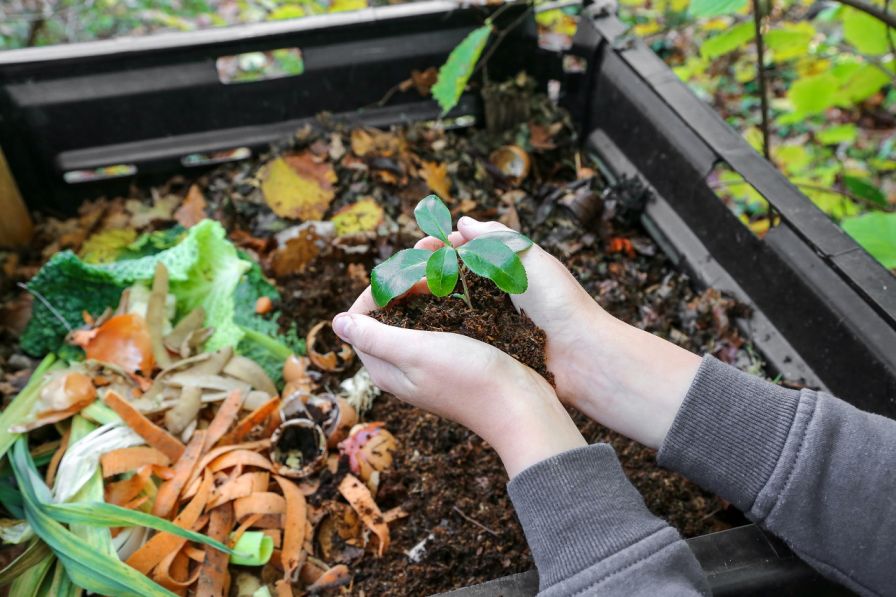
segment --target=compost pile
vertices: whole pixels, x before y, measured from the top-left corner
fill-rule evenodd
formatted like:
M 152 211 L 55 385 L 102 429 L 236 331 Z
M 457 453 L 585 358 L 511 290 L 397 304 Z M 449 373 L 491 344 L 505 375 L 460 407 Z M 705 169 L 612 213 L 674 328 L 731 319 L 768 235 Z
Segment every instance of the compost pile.
M 580 152 L 565 112 L 515 82 L 525 108 L 519 122 L 498 132 L 421 123 L 386 131 L 348 125 L 323 117 L 257 160 L 229 163 L 196 179 L 174 178 L 160 188 L 131 190 L 130 197 L 89 201 L 69 220 L 42 216 L 31 248 L 4 257 L 0 391 L 4 394 L 0 448 L 5 456 L 0 491 L 6 569 L 0 575 L 15 595 L 42 585 L 58 595 L 75 593 L 72 583 L 103 594 L 286 595 L 324 592 L 364 595 L 425 595 L 529 569 L 532 561 L 505 490 L 506 475 L 492 450 L 467 430 L 380 394 L 350 349 L 331 333 L 327 321 L 348 307 L 368 283 L 371 267 L 420 238 L 411 212 L 421 197 L 436 192 L 454 215 L 498 220 L 528 235 L 563 262 L 610 313 L 694 351 L 708 352 L 744 368 L 753 366 L 753 355 L 733 324 L 742 307 L 712 289 L 697 293 L 642 230 L 638 218 L 648 194 L 635 181 L 606 181 Z M 610 441 L 650 508 L 689 536 L 727 527 L 732 516 L 725 505 L 678 476 L 655 468 L 653 453 L 585 419 L 578 420 L 588 441 Z

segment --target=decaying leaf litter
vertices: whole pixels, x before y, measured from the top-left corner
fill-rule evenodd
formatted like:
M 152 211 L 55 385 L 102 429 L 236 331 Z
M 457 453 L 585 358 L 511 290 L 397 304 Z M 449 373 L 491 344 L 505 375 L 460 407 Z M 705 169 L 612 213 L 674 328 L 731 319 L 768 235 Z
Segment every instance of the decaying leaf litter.
M 637 221 L 645 190 L 629 180 L 609 186 L 580 153 L 566 115 L 541 96 L 525 96 L 522 122 L 501 132 L 467 129 L 448 131 L 430 123 L 386 130 L 349 126 L 323 117 L 258 160 L 228 164 L 195 180 L 176 176 L 161 188 L 132 190 L 131 197 L 86 202 L 74 219 L 40 218 L 37 237 L 29 250 L 4 255 L 2 386 L 5 402 L 1 447 L 7 451 L 0 497 L 8 516 L 6 559 L 15 590 L 52 583 L 121 582 L 115 574 L 126 570 L 136 595 L 165 590 L 175 594 L 285 595 L 326 590 L 362 595 L 432 593 L 527 569 L 532 563 L 504 487 L 506 477 L 495 454 L 472 433 L 376 392 L 353 353 L 334 336 L 326 321 L 349 305 L 367 284 L 371 267 L 420 238 L 411 212 L 422 196 L 435 192 L 454 215 L 498 220 L 526 234 L 563 260 L 590 293 L 613 314 L 690 349 L 710 352 L 742 367 L 754 366 L 752 353 L 732 322 L 744 309 L 713 289 L 697 293 L 651 241 Z M 611 442 L 651 509 L 691 536 L 728 526 L 728 506 L 673 474 L 655 469 L 652 452 L 580 418 L 587 439 Z M 66 553 L 74 541 L 90 541 L 109 579 L 91 580 Z M 119 586 L 89 585 L 100 593 L 125 594 Z

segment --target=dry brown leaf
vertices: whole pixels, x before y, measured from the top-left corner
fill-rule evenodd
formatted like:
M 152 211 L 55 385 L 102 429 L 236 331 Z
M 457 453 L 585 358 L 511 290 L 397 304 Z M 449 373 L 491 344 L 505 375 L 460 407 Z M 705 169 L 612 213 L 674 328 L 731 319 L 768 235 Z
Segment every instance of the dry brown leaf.
M 400 151 L 402 143 L 401 139 L 390 133 L 371 128 L 365 129 L 358 128 L 353 130 L 351 134 L 351 142 L 352 152 L 357 156 L 362 157 L 372 153 L 381 156 L 392 156 Z
M 176 195 L 171 194 L 160 197 L 156 197 L 151 206 L 140 200 L 134 199 L 127 200 L 125 203 L 125 209 L 131 213 L 130 225 L 138 229 L 143 228 L 155 221 L 160 220 L 169 220 L 173 219 L 173 212 L 181 203 L 181 199 Z
M 193 184 L 190 188 L 184 201 L 174 214 L 175 220 L 182 226 L 186 228 L 190 228 L 205 218 L 206 201 L 202 192 L 198 185 Z
M 428 187 L 444 201 L 449 203 L 453 201 L 451 194 L 451 181 L 448 175 L 447 168 L 447 164 L 427 161 L 424 161 L 421 169 L 421 173 Z
M 313 228 L 309 227 L 299 232 L 297 236 L 292 238 L 282 247 L 271 254 L 271 266 L 276 276 L 281 277 L 291 274 L 300 273 L 319 255 L 320 249 L 317 244 L 318 237 Z
M 411 71 L 411 78 L 413 85 L 421 96 L 425 97 L 430 95 L 432 86 L 436 83 L 438 76 L 438 70 L 434 67 L 430 67 L 423 71 L 419 71 L 415 69 Z
M 278 158 L 268 163 L 263 169 L 261 188 L 266 202 L 277 215 L 283 218 L 305 220 L 319 220 L 324 216 L 330 203 L 335 196 L 333 186 L 337 179 L 332 167 L 327 163 L 317 163 L 310 151 L 292 156 Z
M 553 136 L 560 130 L 550 126 L 546 126 L 538 124 L 534 122 L 529 122 L 530 139 L 530 143 L 533 149 L 540 150 L 548 150 L 555 149 L 556 145 L 553 140 Z

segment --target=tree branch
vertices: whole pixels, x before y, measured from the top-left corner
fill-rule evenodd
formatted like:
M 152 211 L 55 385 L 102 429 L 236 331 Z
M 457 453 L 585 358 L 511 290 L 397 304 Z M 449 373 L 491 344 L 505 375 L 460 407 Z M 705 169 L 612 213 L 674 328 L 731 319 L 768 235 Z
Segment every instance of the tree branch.
M 837 0 L 837 1 L 874 17 L 886 24 L 891 28 L 896 29 L 896 15 L 891 14 L 879 7 L 863 0 Z
M 755 36 L 755 41 L 757 53 L 757 75 L 759 87 L 761 114 L 761 129 L 763 140 L 763 153 L 765 158 L 770 161 L 771 159 L 770 144 L 770 136 L 769 111 L 767 87 L 767 78 L 764 60 L 764 43 L 762 27 L 763 17 L 761 4 L 760 0 L 752 0 L 753 8 Z

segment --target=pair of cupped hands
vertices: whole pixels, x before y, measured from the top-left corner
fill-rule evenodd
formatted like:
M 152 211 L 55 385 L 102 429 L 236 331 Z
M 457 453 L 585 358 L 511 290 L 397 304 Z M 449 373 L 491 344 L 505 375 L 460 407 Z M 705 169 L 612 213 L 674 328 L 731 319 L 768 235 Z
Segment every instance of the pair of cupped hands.
M 535 244 L 520 255 L 529 279 L 527 292 L 510 296 L 517 309 L 524 311 L 546 334 L 547 368 L 554 374 L 556 389 L 534 371 L 495 347 L 459 334 L 402 329 L 383 324 L 366 315 L 377 308 L 369 286 L 346 313 L 337 314 L 332 324 L 337 335 L 353 345 L 377 386 L 418 407 L 460 423 L 487 441 L 499 454 L 511 478 L 534 463 L 587 444 L 563 405 L 572 406 L 600 423 L 650 447 L 659 448 L 670 427 L 701 362 L 697 356 L 651 334 L 621 322 L 604 311 L 577 282 L 563 264 Z M 464 216 L 448 239 L 456 246 L 486 233 L 507 229 L 499 222 L 480 222 Z M 443 243 L 432 236 L 419 240 L 415 248 L 438 249 Z

